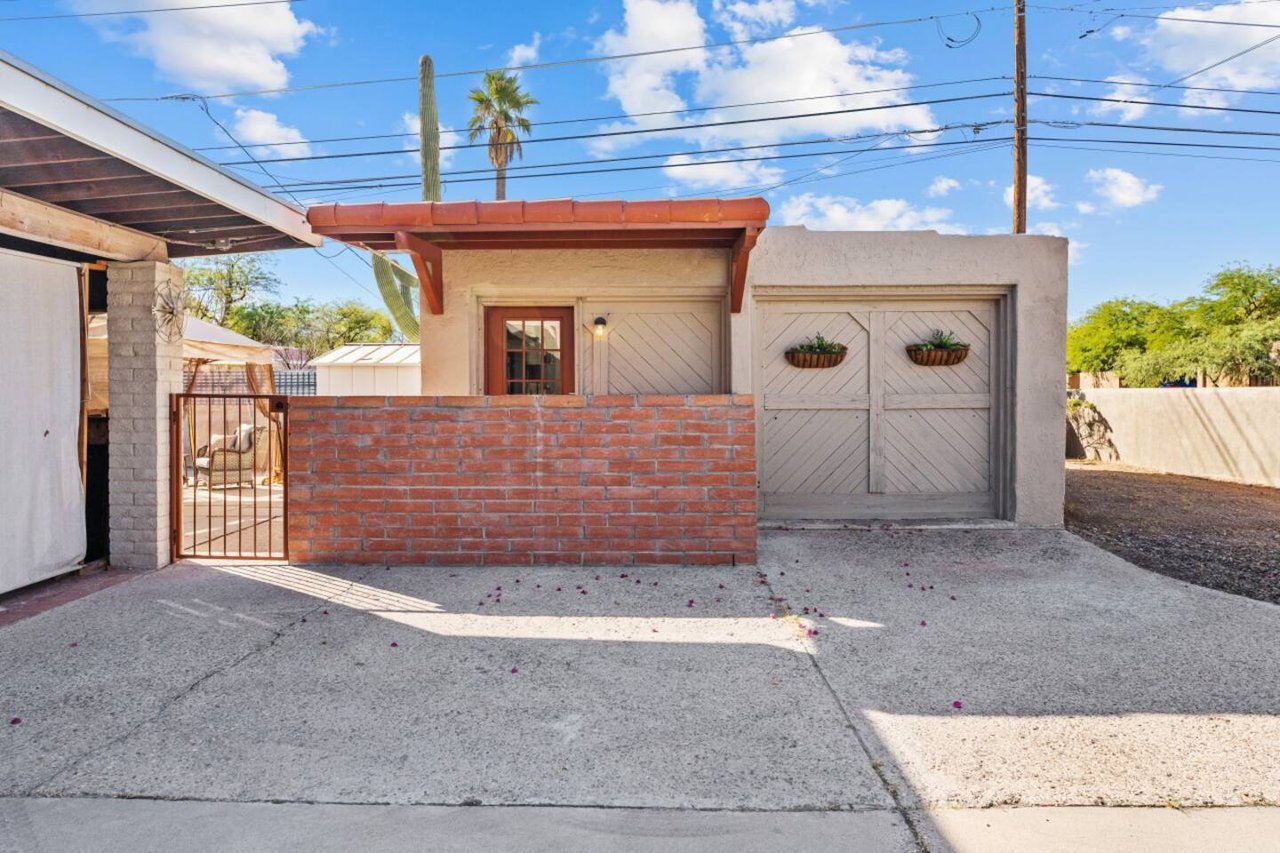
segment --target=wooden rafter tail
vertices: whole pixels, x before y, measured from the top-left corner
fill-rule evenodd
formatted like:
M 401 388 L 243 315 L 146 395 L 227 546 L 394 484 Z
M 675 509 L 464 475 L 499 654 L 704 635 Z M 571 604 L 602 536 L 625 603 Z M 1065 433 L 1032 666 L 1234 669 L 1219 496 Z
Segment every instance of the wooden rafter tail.
M 747 227 L 736 240 L 731 253 L 731 313 L 740 313 L 743 305 L 749 256 L 757 241 L 761 229 L 754 227 Z
M 441 249 L 433 244 L 409 232 L 397 231 L 395 235 L 396 248 L 409 254 L 416 274 L 421 283 L 425 305 L 431 314 L 439 315 L 444 313 L 442 254 Z

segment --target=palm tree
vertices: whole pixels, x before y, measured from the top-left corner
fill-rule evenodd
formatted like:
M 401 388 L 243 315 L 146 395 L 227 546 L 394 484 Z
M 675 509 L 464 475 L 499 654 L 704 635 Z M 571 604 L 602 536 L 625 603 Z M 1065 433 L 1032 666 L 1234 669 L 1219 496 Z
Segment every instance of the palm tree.
M 468 124 L 470 142 L 488 132 L 488 158 L 496 170 L 495 195 L 496 200 L 505 200 L 506 170 L 511 160 L 523 156 L 519 134 L 531 134 L 531 122 L 522 115 L 525 109 L 539 102 L 520 88 L 520 81 L 516 75 L 494 69 L 485 73 L 482 87 L 471 90 L 469 97 L 474 105 L 474 112 Z

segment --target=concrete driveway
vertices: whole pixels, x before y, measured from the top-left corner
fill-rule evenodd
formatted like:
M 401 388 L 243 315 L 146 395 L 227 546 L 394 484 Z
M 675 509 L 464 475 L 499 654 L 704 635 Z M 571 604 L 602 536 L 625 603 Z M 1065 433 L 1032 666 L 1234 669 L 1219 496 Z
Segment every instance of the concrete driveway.
M 301 569 L 285 566 L 187 563 L 125 583 L 0 630 L 0 715 L 22 719 L 0 731 L 0 834 L 22 849 L 69 850 L 114 828 L 127 849 L 262 849 L 254 825 L 276 834 L 272 849 L 342 849 L 381 828 L 386 850 L 433 834 L 474 850 L 478 838 L 523 849 L 768 849 L 797 834 L 813 843 L 861 838 L 869 849 L 1000 849 L 1000 840 L 1054 850 L 1045 826 L 1063 828 L 1070 850 L 1095 831 L 1093 850 L 1127 838 L 1113 823 L 1123 813 L 1131 832 L 1140 812 L 1002 810 L 962 811 L 989 806 L 1258 806 L 1280 802 L 1280 608 L 1148 574 L 1063 532 L 988 530 L 763 532 L 760 569 Z M 1268 839 L 1280 832 L 1279 809 L 1154 813 L 1140 838 L 1181 844 L 1222 835 L 1225 820 L 1248 820 Z M 186 846 L 153 830 L 181 823 Z

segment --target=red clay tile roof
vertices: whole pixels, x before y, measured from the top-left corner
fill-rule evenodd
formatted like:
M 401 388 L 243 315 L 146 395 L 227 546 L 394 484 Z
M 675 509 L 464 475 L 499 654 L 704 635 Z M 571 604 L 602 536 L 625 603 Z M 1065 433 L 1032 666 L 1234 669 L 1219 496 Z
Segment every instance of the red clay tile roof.
M 505 226 L 514 230 L 523 225 L 563 225 L 602 226 L 727 225 L 763 227 L 769 215 L 769 205 L 762 197 L 747 198 L 625 201 L 616 200 L 580 201 L 576 200 L 428 202 L 317 205 L 308 210 L 308 222 L 317 230 L 356 228 L 370 232 L 403 231 L 419 232 L 457 227 Z

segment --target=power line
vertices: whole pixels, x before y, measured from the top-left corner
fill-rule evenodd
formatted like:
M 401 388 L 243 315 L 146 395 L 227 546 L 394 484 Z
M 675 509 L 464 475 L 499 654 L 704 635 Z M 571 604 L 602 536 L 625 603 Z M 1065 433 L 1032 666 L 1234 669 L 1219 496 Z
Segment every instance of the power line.
M 1280 159 L 1273 158 L 1251 157 L 1155 151 L 1076 145 L 1037 143 L 1033 140 L 1034 147 L 1073 151 L 1086 151 L 1151 156 L 1175 157 L 1179 158 L 1253 162 L 1280 164 Z
M 1046 75 L 1029 75 L 1029 79 L 1069 82 L 1104 84 L 1118 86 L 1146 88 L 1153 84 L 1130 81 Z M 1249 95 L 1280 96 L 1280 91 L 1272 90 L 1245 89 L 1222 87 L 1198 86 L 1186 86 L 1165 84 L 1162 88 L 1195 91 L 1203 91 L 1232 94 Z
M 522 140 L 523 144 L 569 141 L 587 139 L 609 138 L 642 134 L 683 131 L 768 122 L 860 113 L 988 99 L 1009 96 L 1009 92 L 962 96 L 866 107 L 857 107 L 778 116 L 769 116 L 655 127 L 646 127 L 553 137 L 539 137 Z M 289 157 L 252 159 L 248 161 L 229 161 L 219 164 L 225 166 L 245 165 L 258 162 L 269 163 L 343 159 L 406 153 L 402 148 L 388 151 L 370 152 L 357 152 Z M 484 149 L 488 147 L 488 142 L 481 142 L 446 146 L 441 146 L 440 150 Z
M 266 176 L 279 185 L 280 181 L 261 163 L 254 160 L 250 152 L 212 113 L 207 102 L 203 99 L 197 99 L 198 105 L 207 118 L 247 155 Z M 321 252 L 318 247 L 311 247 L 315 253 L 353 282 L 369 293 L 380 298 L 372 289 L 357 280 L 339 265 L 334 257 L 328 256 Z M 306 207 L 289 188 L 281 186 L 280 189 L 301 207 Z
M 159 13 L 230 8 L 288 4 L 291 0 L 244 0 L 238 2 L 142 9 L 90 12 L 0 17 L 0 23 L 26 22 L 51 20 L 130 16 Z M 303 0 L 294 0 L 294 2 L 303 2 Z
M 1028 92 L 1031 96 L 1055 99 L 1063 99 L 1096 102 L 1152 106 L 1234 113 L 1270 115 L 1280 115 L 1280 110 L 1272 110 L 1238 107 L 1228 107 L 1142 100 L 1143 99 L 1126 99 L 1039 92 Z
M 836 156 L 862 152 L 867 149 L 843 149 L 834 151 L 812 152 L 800 154 L 729 158 L 719 160 L 609 167 L 601 169 L 575 170 L 508 175 L 508 179 L 547 178 L 686 168 L 824 156 Z M 393 188 L 413 185 L 412 180 L 420 176 L 412 175 L 400 175 L 359 179 L 345 179 L 334 181 L 294 182 L 279 188 L 317 193 L 332 189 L 370 189 Z M 1011 138 L 998 138 L 994 140 L 962 140 L 901 145 L 888 150 L 901 150 L 961 146 L 992 141 L 1007 141 Z M 492 180 L 491 176 L 450 179 L 447 184 L 479 183 Z
M 748 45 L 882 27 L 926 23 L 950 18 L 975 16 L 979 14 L 1008 12 L 1004 6 L 993 6 L 988 8 L 892 20 L 866 22 L 826 28 L 820 28 L 771 36 L 755 37 L 702 44 L 607 55 L 501 67 L 464 70 L 436 74 L 436 80 L 478 75 L 491 71 L 516 72 L 547 69 L 608 62 L 691 51 L 703 51 L 716 48 Z M 417 76 L 394 77 L 343 81 L 204 95 L 210 99 L 218 99 L 291 93 L 394 83 L 417 82 Z M 110 98 L 106 101 L 152 101 L 181 100 L 185 95 Z
M 1223 59 L 1184 75 L 1169 82 L 1155 87 L 1156 90 L 1181 82 L 1212 70 L 1259 49 L 1280 40 L 1280 34 L 1277 34 L 1237 52 Z M 1275 27 L 1280 30 L 1280 24 Z
M 1040 149 L 1055 149 L 1063 151 L 1100 151 L 1106 154 L 1135 154 L 1149 158 L 1186 158 L 1190 160 L 1227 160 L 1244 161 L 1244 163 L 1273 163 L 1280 164 L 1280 159 L 1272 158 L 1240 158 L 1223 154 L 1183 154 L 1177 151 L 1136 151 L 1132 149 L 1105 149 L 1101 147 L 1085 145 L 1052 145 L 1052 143 L 1032 141 L 1032 144 Z
M 540 127 L 568 124 L 623 120 L 668 115 L 696 113 L 818 100 L 860 96 L 1006 80 L 1008 76 L 993 76 L 963 80 L 949 81 L 819 95 L 679 109 L 599 116 L 535 121 L 535 126 Z M 406 132 L 357 136 L 321 138 L 273 143 L 267 143 L 260 147 L 279 148 L 294 145 L 416 137 L 418 132 Z M 234 149 L 238 147 L 234 145 L 208 146 L 191 149 L 197 151 L 208 151 Z M 466 134 L 471 131 L 464 129 L 442 130 L 441 133 Z
M 1221 143 L 1200 143 L 1181 141 L 1112 139 L 1048 137 L 1036 137 L 1038 141 L 1061 142 L 1073 142 L 1128 145 L 1145 145 L 1166 147 L 1229 150 L 1280 151 L 1280 147 Z

